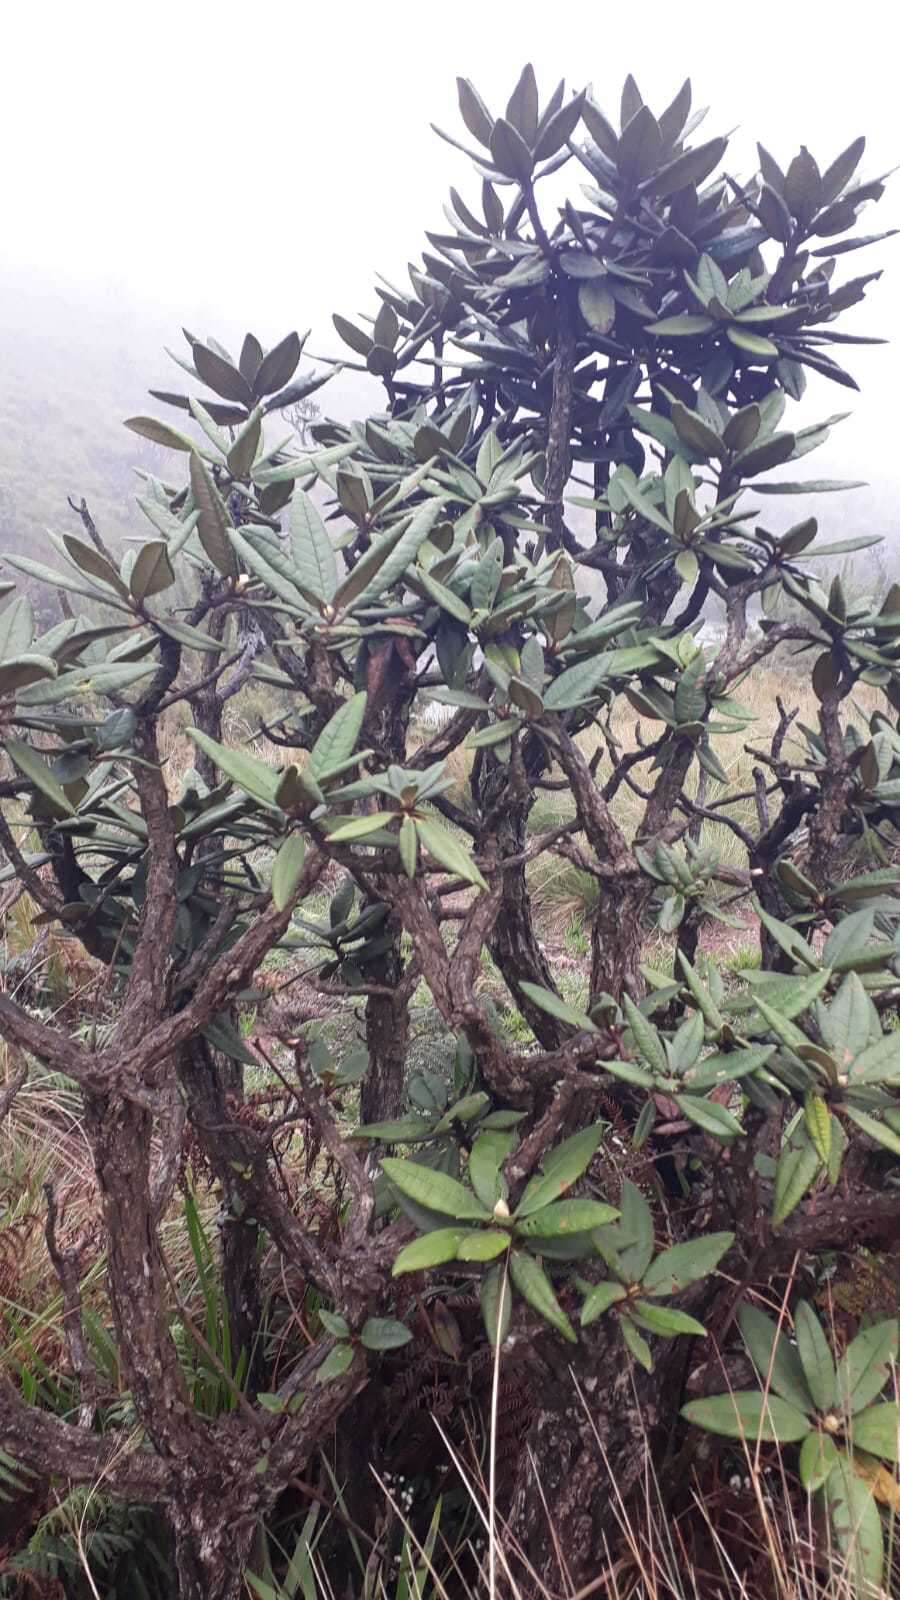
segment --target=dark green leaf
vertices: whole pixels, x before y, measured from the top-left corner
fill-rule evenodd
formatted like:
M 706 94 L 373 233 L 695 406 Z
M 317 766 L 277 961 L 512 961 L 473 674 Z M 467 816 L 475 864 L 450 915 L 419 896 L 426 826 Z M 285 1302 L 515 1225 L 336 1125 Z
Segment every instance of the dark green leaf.
M 301 353 L 301 340 L 294 330 L 272 348 L 262 361 L 252 381 L 253 394 L 258 397 L 276 393 L 288 383 L 293 375 L 299 362 Z
M 188 453 L 196 452 L 197 447 L 194 441 L 162 421 L 151 417 L 136 416 L 125 420 L 125 426 L 133 432 L 165 448 L 169 448 Z
M 571 1343 L 577 1343 L 577 1337 L 570 1321 L 559 1304 L 549 1278 L 533 1257 L 521 1252 L 513 1252 L 509 1258 L 509 1272 L 514 1286 L 545 1321 Z
M 108 586 L 123 599 L 129 599 L 128 589 L 123 582 L 117 569 L 91 545 L 70 534 L 64 534 L 63 543 L 71 560 L 82 572 Z
M 679 402 L 674 402 L 671 408 L 672 421 L 680 439 L 693 451 L 706 458 L 719 455 L 722 451 L 723 441 L 719 434 L 701 417 Z
M 418 855 L 418 836 L 415 825 L 410 817 L 405 816 L 401 824 L 398 836 L 398 847 L 404 870 L 409 878 L 415 878 Z
M 469 80 L 460 77 L 456 79 L 461 116 L 471 134 L 484 146 L 490 147 L 493 120 L 479 94 Z
M 845 1555 L 850 1590 L 856 1594 L 874 1600 L 884 1592 L 881 1588 L 884 1564 L 883 1536 L 880 1512 L 869 1487 L 856 1475 L 850 1462 L 842 1457 L 827 1479 L 824 1491 L 837 1541 Z
M 585 322 L 595 332 L 605 335 L 611 331 L 615 321 L 616 303 L 607 286 L 606 281 L 600 278 L 590 278 L 581 283 L 578 288 L 578 305 Z
M 807 1386 L 818 1410 L 827 1413 L 835 1405 L 835 1369 L 832 1354 L 820 1322 L 811 1306 L 802 1300 L 795 1310 L 795 1332 L 798 1350 Z
M 5 741 L 4 748 L 9 758 L 23 775 L 49 802 L 55 815 L 73 816 L 75 809 L 60 782 L 50 770 L 41 756 L 29 745 L 18 739 L 12 738 Z
M 740 350 L 756 357 L 761 358 L 767 362 L 777 358 L 779 354 L 778 346 L 771 340 L 760 334 L 756 334 L 731 322 L 726 329 L 726 336 L 733 345 Z
M 130 686 L 156 670 L 153 663 L 119 664 L 115 662 L 104 662 L 97 665 L 86 665 L 61 674 L 55 681 L 35 683 L 20 693 L 20 704 L 31 706 L 58 704 L 66 700 L 81 699 L 94 693 L 111 694 Z
M 519 986 L 529 999 L 541 1009 L 551 1015 L 571 1025 L 580 1031 L 597 1032 L 597 1027 L 587 1015 L 564 1001 L 556 994 L 526 980 L 521 980 Z
M 619 1327 L 626 1345 L 632 1355 L 645 1370 L 652 1371 L 653 1367 L 652 1354 L 649 1346 L 639 1331 L 635 1323 L 630 1316 L 624 1314 L 619 1317 Z
M 539 106 L 538 91 L 533 66 L 528 62 L 523 69 L 506 109 L 507 120 L 518 130 L 529 147 L 533 145 L 537 131 L 539 116 Z
M 623 127 L 619 140 L 617 164 L 620 173 L 631 184 L 638 185 L 656 170 L 662 151 L 662 142 L 658 123 L 646 105 L 642 105 Z
M 42 681 L 55 679 L 57 675 L 57 665 L 51 658 L 32 653 L 22 653 L 18 657 L 6 658 L 0 666 L 0 693 L 5 694 L 11 691 L 24 688 Z
M 320 1322 L 327 1332 L 336 1338 L 348 1339 L 350 1331 L 349 1326 L 345 1318 L 341 1315 L 330 1311 L 324 1308 L 320 1308 L 318 1314 Z
M 645 331 L 660 337 L 695 337 L 708 332 L 716 326 L 712 318 L 701 314 L 679 314 L 648 324 Z
M 675 1308 L 658 1306 L 649 1301 L 638 1299 L 633 1302 L 633 1313 L 640 1326 L 653 1333 L 666 1338 L 682 1335 L 689 1335 L 697 1337 L 706 1337 L 707 1331 L 698 1320 Z
M 483 876 L 464 848 L 447 829 L 432 821 L 419 819 L 415 825 L 419 839 L 437 863 L 446 870 L 485 890 L 488 886 Z
M 135 600 L 140 603 L 172 586 L 176 580 L 170 561 L 166 541 L 150 541 L 142 546 L 138 553 L 131 571 L 129 582 L 131 593 Z
M 742 1125 L 734 1115 L 718 1102 L 689 1094 L 677 1093 L 674 1097 L 676 1103 L 683 1114 L 712 1137 L 728 1141 L 740 1136 L 743 1132 Z
M 332 318 L 333 323 L 338 333 L 345 343 L 357 353 L 367 358 L 373 347 L 373 339 L 342 316 L 334 314 Z
M 626 1289 L 620 1284 L 607 1281 L 594 1286 L 587 1295 L 583 1305 L 580 1319 L 582 1326 L 587 1326 L 601 1316 L 614 1304 L 625 1298 Z
M 226 458 L 229 472 L 236 478 L 247 478 L 256 459 L 260 441 L 262 426 L 261 414 L 257 411 L 251 417 L 227 452 Z
M 608 657 L 603 654 L 578 663 L 559 674 L 549 685 L 543 697 L 545 709 L 549 711 L 559 711 L 579 706 L 592 696 L 607 675 L 608 669 Z
M 512 1293 L 509 1283 L 506 1263 L 501 1263 L 491 1268 L 484 1277 L 481 1293 L 481 1310 L 487 1334 L 492 1346 L 502 1345 L 506 1337 L 510 1322 L 512 1302 Z
M 827 1434 L 817 1430 L 810 1433 L 803 1442 L 800 1452 L 798 1465 L 801 1480 L 807 1493 L 811 1494 L 821 1488 L 838 1461 L 838 1451 L 833 1439 Z
M 504 560 L 504 548 L 502 539 L 497 535 L 481 554 L 470 584 L 470 597 L 472 606 L 477 609 L 486 611 L 492 608 L 502 576 Z
M 696 1400 L 683 1407 L 681 1413 L 688 1421 L 709 1431 L 753 1443 L 757 1441 L 786 1443 L 799 1442 L 810 1430 L 810 1424 L 806 1416 L 785 1401 L 773 1395 L 766 1396 L 754 1390 Z
M 685 151 L 663 166 L 654 174 L 646 179 L 641 188 L 661 198 L 675 193 L 691 184 L 699 185 L 712 173 L 724 154 L 728 139 L 720 137 Z
M 497 1229 L 473 1231 L 461 1244 L 458 1257 L 461 1261 L 482 1262 L 493 1260 L 507 1249 L 511 1240 L 507 1233 Z
M 548 1204 L 522 1220 L 517 1228 L 517 1233 L 526 1238 L 548 1238 L 571 1233 L 587 1232 L 611 1222 L 618 1214 L 614 1207 L 589 1199 L 573 1199 Z
M 490 147 L 492 159 L 496 167 L 507 176 L 526 183 L 530 178 L 533 168 L 533 158 L 528 146 L 516 128 L 504 118 L 498 118 L 493 125 L 490 136 Z
M 224 577 L 234 579 L 238 578 L 239 568 L 229 534 L 232 527 L 231 518 L 207 468 L 198 455 L 192 453 L 190 463 L 190 479 L 193 498 L 198 511 L 197 534 L 204 551 L 215 568 Z
M 277 772 L 264 763 L 237 749 L 224 746 L 196 728 L 187 728 L 187 734 L 212 760 L 222 773 L 255 799 L 270 808 L 274 808 L 278 776 Z
M 891 1377 L 893 1366 L 898 1356 L 898 1319 L 887 1319 L 865 1329 L 852 1340 L 837 1366 L 837 1390 L 839 1403 L 844 1411 L 851 1413 L 864 1410 L 881 1392 Z
M 519 1220 L 528 1217 L 559 1198 L 583 1175 L 593 1158 L 602 1136 L 602 1127 L 596 1125 L 579 1131 L 564 1141 L 545 1157 L 543 1173 L 535 1176 L 528 1183 L 517 1208 L 516 1215 Z
M 279 910 L 285 909 L 291 902 L 300 880 L 306 852 L 305 840 L 300 833 L 292 833 L 287 836 L 280 846 L 273 865 L 271 877 L 271 889 L 273 901 Z
M 469 1156 L 468 1169 L 468 1179 L 479 1201 L 491 1212 L 499 1199 L 504 1198 L 505 1186 L 501 1171 L 502 1166 L 512 1147 L 514 1136 L 501 1130 L 495 1131 L 481 1131 L 473 1141 Z
M 226 647 L 220 642 L 212 639 L 200 629 L 186 623 L 176 622 L 165 619 L 154 619 L 154 624 L 160 631 L 188 648 L 209 653 L 222 653 Z
M 403 1118 L 362 1125 L 355 1130 L 355 1137 L 363 1137 L 391 1143 L 413 1143 L 433 1137 L 435 1123 L 424 1117 L 409 1116 Z
M 263 359 L 264 352 L 257 338 L 249 331 L 245 336 L 242 346 L 238 366 L 243 376 L 252 384 L 253 379 Z
M 441 1172 L 430 1169 L 411 1161 L 405 1161 L 394 1158 L 383 1158 L 382 1167 L 391 1182 L 413 1200 L 433 1211 L 462 1220 L 491 1221 L 491 1215 L 480 1203 L 473 1193 L 456 1180 Z
M 198 375 L 203 383 L 223 398 L 245 406 L 249 412 L 253 404 L 253 391 L 241 372 L 216 351 L 198 342 L 193 347 L 193 358 Z
M 811 1186 L 821 1169 L 820 1156 L 803 1128 L 802 1132 L 785 1145 L 779 1158 L 776 1170 L 772 1220 L 775 1227 L 780 1226 L 792 1212 Z
M 392 811 L 378 811 L 363 815 L 329 829 L 329 839 L 335 842 L 349 842 L 355 840 L 361 840 L 379 831 L 396 818 L 397 813 Z
M 853 1414 L 852 1437 L 854 1447 L 892 1462 L 900 1461 L 900 1403 L 886 1402 Z
M 642 1286 L 646 1294 L 653 1296 L 674 1295 L 689 1285 L 711 1274 L 734 1241 L 734 1233 L 723 1232 L 703 1236 L 672 1247 L 661 1253 L 652 1263 L 643 1277 Z
M 349 698 L 329 719 L 312 748 L 307 767 L 308 772 L 320 783 L 325 781 L 344 765 L 355 750 L 366 712 L 367 698 L 365 691 L 360 691 Z
M 664 1077 L 668 1075 L 668 1061 L 663 1043 L 656 1029 L 643 1014 L 628 995 L 624 995 L 622 1002 L 626 1017 L 635 1045 L 641 1056 L 654 1073 Z
M 570 140 L 582 115 L 585 97 L 583 91 L 573 97 L 569 103 L 563 106 L 550 117 L 543 121 L 535 147 L 535 156 L 538 161 L 549 159 Z
M 863 1112 L 856 1106 L 846 1105 L 846 1113 L 857 1126 L 871 1138 L 895 1155 L 900 1155 L 900 1133 L 895 1132 L 885 1123 Z
M 27 596 L 21 596 L 12 601 L 0 615 L 0 663 L 4 663 L 14 657 L 18 657 L 29 652 L 34 638 L 34 616 L 31 604 Z
M 734 468 L 743 477 L 750 477 L 769 470 L 787 460 L 792 454 L 795 444 L 795 437 L 791 432 L 775 435 L 761 443 L 753 445 L 738 456 Z
M 321 1384 L 331 1381 L 344 1375 L 352 1364 L 354 1357 L 353 1347 L 348 1344 L 342 1343 L 335 1346 L 329 1353 L 316 1371 L 316 1383 Z
M 597 104 L 588 96 L 585 100 L 583 110 L 584 120 L 591 137 L 607 159 L 615 163 L 618 156 L 619 139 L 611 124 Z
M 450 1228 L 442 1228 L 426 1233 L 403 1248 L 394 1261 L 392 1275 L 397 1276 L 407 1272 L 419 1271 L 454 1260 L 463 1241 L 470 1236 L 470 1230 Z
M 401 577 L 416 556 L 419 548 L 438 520 L 443 504 L 438 498 L 428 501 L 414 513 L 409 521 L 402 520 L 392 530 L 379 536 L 339 585 L 332 601 L 336 609 L 343 610 L 353 603 L 371 602 Z
M 394 1319 L 371 1317 L 364 1322 L 360 1336 L 361 1342 L 365 1348 L 374 1351 L 384 1351 L 400 1348 L 411 1341 L 412 1335 L 409 1329 L 402 1323 Z

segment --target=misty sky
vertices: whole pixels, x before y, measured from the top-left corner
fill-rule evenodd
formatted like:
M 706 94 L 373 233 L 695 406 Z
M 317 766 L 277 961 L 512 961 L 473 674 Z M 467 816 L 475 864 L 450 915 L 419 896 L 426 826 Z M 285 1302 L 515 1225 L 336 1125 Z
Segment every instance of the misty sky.
M 501 109 L 526 58 L 533 60 L 544 93 L 563 75 L 574 89 L 592 80 L 596 98 L 612 111 L 628 69 L 657 110 L 690 74 L 696 103 L 712 107 L 703 136 L 736 128 L 728 165 L 736 176 L 753 172 L 753 139 L 760 137 L 784 165 L 803 141 L 824 166 L 861 131 L 870 141 L 861 172 L 874 177 L 900 159 L 896 55 L 884 33 L 885 9 L 868 0 L 836 9 L 830 24 L 822 8 L 747 7 L 473 0 L 297 5 L 274 0 L 127 4 L 88 0 L 77 6 L 48 2 L 4 11 L 4 84 L 0 115 L 4 154 L 2 259 L 34 265 L 113 297 L 124 284 L 139 299 L 180 309 L 202 303 L 228 334 L 252 324 L 265 342 L 312 324 L 311 350 L 341 354 L 329 313 L 374 310 L 373 274 L 404 280 L 406 261 L 421 251 L 424 228 L 442 226 L 441 204 L 451 181 L 472 199 L 478 186 L 466 159 L 431 134 L 431 120 L 460 134 L 454 83 L 457 72 L 471 77 L 495 112 Z M 804 475 L 841 472 L 873 480 L 873 491 L 852 498 L 854 522 L 866 514 L 900 533 L 894 391 L 898 372 L 900 256 L 896 240 L 844 258 L 846 277 L 882 264 L 888 271 L 849 324 L 853 331 L 888 335 L 894 348 L 852 350 L 848 359 L 864 393 L 817 384 L 803 420 L 851 406 L 855 413 Z M 900 173 L 891 193 L 864 214 L 859 232 L 876 232 L 900 223 Z M 847 516 L 851 497 L 831 497 L 828 521 Z

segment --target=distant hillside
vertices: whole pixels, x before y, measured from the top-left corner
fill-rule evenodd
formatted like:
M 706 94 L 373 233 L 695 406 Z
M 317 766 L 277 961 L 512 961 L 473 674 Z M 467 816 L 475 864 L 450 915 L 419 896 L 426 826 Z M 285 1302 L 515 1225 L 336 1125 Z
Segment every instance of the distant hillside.
M 57 285 L 35 274 L 15 275 L 6 270 L 0 277 L 0 336 L 3 354 L 3 376 L 0 394 L 0 548 L 34 549 L 45 527 L 64 529 L 73 523 L 66 496 L 86 496 L 99 527 L 115 542 L 136 526 L 131 510 L 134 492 L 133 465 L 141 458 L 141 444 L 120 425 L 133 408 L 149 375 L 160 372 L 160 333 L 142 309 L 141 316 L 118 295 L 101 296 Z
M 176 417 L 147 395 L 149 387 L 198 391 L 166 355 L 165 346 L 187 353 L 180 324 L 237 344 L 244 330 L 228 326 L 221 317 L 201 307 L 168 308 L 140 301 L 122 284 L 70 284 L 44 275 L 0 267 L 0 549 L 35 550 L 47 526 L 61 532 L 75 525 L 66 497 L 86 498 L 98 527 L 113 545 L 147 527 L 134 503 L 137 484 L 133 468 L 143 466 L 161 472 L 168 456 L 122 426 L 126 416 L 149 412 Z M 259 329 L 263 338 L 278 339 L 288 328 Z

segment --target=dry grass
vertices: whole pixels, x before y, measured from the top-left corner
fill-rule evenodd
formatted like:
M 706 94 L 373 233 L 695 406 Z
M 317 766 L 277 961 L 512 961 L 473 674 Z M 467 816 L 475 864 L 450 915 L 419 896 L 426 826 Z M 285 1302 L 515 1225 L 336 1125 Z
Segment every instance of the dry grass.
M 404 1495 L 378 1478 L 388 1515 L 403 1536 L 403 1555 L 394 1566 L 388 1553 L 370 1565 L 371 1593 L 387 1600 L 543 1600 L 757 1600 L 863 1600 L 853 1551 L 838 1550 L 817 1499 L 808 1497 L 775 1449 L 749 1437 L 732 1445 L 699 1469 L 676 1497 L 666 1496 L 654 1471 L 648 1442 L 645 1473 L 627 1501 L 620 1493 L 586 1394 L 576 1385 L 609 1485 L 605 1555 L 600 1570 L 578 1587 L 566 1572 L 566 1551 L 556 1537 L 558 1567 L 549 1583 L 535 1572 L 493 1499 L 491 1477 L 492 1443 L 486 1454 L 474 1437 L 464 1457 L 453 1444 L 438 1417 L 433 1418 L 435 1430 L 468 1500 L 471 1516 L 468 1535 L 451 1542 L 442 1527 L 433 1545 L 422 1540 L 421 1508 L 415 1525 Z M 896 1543 L 892 1516 L 886 1526 L 886 1588 L 867 1592 L 864 1600 L 888 1600 L 897 1594 Z M 312 1600 L 333 1600 L 333 1586 L 311 1543 Z M 273 1590 L 271 1600 L 286 1600 L 287 1591 Z

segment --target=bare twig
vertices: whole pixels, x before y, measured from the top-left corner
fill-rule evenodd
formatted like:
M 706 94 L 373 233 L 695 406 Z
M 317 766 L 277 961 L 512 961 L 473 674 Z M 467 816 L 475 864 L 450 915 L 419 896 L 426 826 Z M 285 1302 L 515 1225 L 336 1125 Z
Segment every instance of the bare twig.
M 99 1394 L 99 1378 L 85 1340 L 82 1312 L 82 1301 L 78 1253 L 74 1250 L 61 1248 L 57 1236 L 58 1211 L 56 1197 L 52 1184 L 43 1185 L 47 1208 L 45 1236 L 49 1256 L 60 1284 L 63 1300 L 62 1322 L 73 1370 L 80 1386 L 79 1426 L 88 1430 L 92 1427 Z
M 27 1080 L 29 1068 L 26 1062 L 22 1062 L 0 1093 L 0 1123 L 4 1120 L 9 1113 L 19 1092 Z
M 68 496 L 68 503 L 70 507 L 80 519 L 84 529 L 90 541 L 98 552 L 102 556 L 118 571 L 118 563 L 99 533 L 84 497 L 77 503 L 72 497 Z
M 61 909 L 63 899 L 42 880 L 38 869 L 28 864 L 21 852 L 5 816 L 0 810 L 0 843 L 11 865 L 15 867 L 20 882 L 43 910 L 54 913 Z

